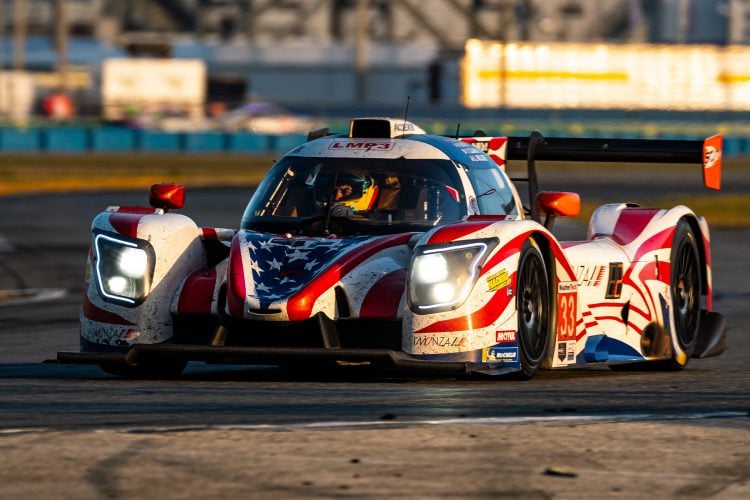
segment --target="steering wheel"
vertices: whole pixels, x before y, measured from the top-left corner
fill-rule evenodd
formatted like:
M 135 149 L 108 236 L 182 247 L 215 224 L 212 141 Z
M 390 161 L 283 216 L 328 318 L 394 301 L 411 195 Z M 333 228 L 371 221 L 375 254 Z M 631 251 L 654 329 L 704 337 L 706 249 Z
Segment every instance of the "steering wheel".
M 343 235 L 353 234 L 356 230 L 354 223 L 346 218 L 330 216 L 327 229 L 325 222 L 325 215 L 319 215 L 303 221 L 297 233 L 302 236 L 327 236 L 332 234 Z

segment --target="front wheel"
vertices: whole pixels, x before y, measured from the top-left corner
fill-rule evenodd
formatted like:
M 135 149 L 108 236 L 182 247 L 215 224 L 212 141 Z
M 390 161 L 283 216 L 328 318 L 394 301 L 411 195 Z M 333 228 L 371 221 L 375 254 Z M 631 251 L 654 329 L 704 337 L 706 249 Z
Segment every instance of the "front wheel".
M 518 330 L 519 360 L 521 364 L 521 371 L 517 374 L 518 378 L 529 380 L 533 377 L 541 366 L 547 351 L 549 338 L 550 308 L 551 303 L 549 281 L 543 257 L 537 246 L 531 239 L 524 244 L 519 261 L 517 280 L 516 304 L 518 313 Z

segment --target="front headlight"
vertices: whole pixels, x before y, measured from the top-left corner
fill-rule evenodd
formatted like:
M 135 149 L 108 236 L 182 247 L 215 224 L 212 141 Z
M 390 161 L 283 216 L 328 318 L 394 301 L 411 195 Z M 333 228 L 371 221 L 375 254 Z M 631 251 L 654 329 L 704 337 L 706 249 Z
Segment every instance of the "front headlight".
M 418 248 L 411 264 L 408 281 L 409 299 L 410 308 L 418 313 L 430 313 L 444 311 L 460 307 L 467 298 L 479 275 L 479 271 L 489 252 L 498 242 L 494 239 L 486 240 L 461 241 L 438 245 Z
M 102 296 L 107 300 L 124 305 L 134 306 L 143 301 L 149 291 L 153 272 L 154 260 L 152 247 L 145 241 L 104 234 L 96 234 L 94 238 L 95 256 L 95 271 L 98 287 Z

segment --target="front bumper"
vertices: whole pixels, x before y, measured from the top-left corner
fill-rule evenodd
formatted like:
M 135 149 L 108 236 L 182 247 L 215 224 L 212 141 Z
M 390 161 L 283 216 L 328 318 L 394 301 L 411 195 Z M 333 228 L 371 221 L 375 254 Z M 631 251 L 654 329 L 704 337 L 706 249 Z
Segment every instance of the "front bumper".
M 330 362 L 342 365 L 370 365 L 383 368 L 394 368 L 404 372 L 449 374 L 457 376 L 478 373 L 497 375 L 518 371 L 514 368 L 490 366 L 485 364 L 462 361 L 438 361 L 421 359 L 400 351 L 381 349 L 272 347 L 216 346 L 173 344 L 134 344 L 125 353 L 99 352 L 58 352 L 57 361 L 61 364 L 105 364 L 137 367 L 141 363 L 152 364 L 160 360 L 179 361 L 196 361 L 215 364 L 283 365 L 326 363 Z

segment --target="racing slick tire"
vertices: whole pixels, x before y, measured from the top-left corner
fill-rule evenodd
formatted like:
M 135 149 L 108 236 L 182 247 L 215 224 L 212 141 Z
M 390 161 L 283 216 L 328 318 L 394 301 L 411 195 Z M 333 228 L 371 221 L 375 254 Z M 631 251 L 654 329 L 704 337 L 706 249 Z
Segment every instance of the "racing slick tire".
M 178 377 L 184 370 L 188 361 L 180 360 L 162 360 L 158 362 L 151 362 L 141 363 L 136 366 L 124 364 L 112 363 L 100 363 L 99 365 L 102 370 L 107 373 L 119 377 L 133 379 L 166 379 Z
M 529 238 L 522 248 L 518 266 L 516 303 L 518 314 L 518 339 L 520 371 L 514 374 L 514 378 L 525 380 L 529 380 L 536 374 L 543 362 L 548 350 L 551 314 L 551 299 L 549 279 L 544 259 L 537 245 L 533 240 Z
M 672 339 L 672 346 L 670 358 L 656 363 L 660 368 L 673 371 L 681 370 L 686 366 L 696 346 L 699 334 L 701 313 L 700 304 L 700 299 L 702 287 L 702 277 L 701 266 L 695 234 L 687 221 L 682 218 L 677 225 L 673 242 L 670 259 L 670 290 L 672 305 L 672 319 L 675 333 Z

